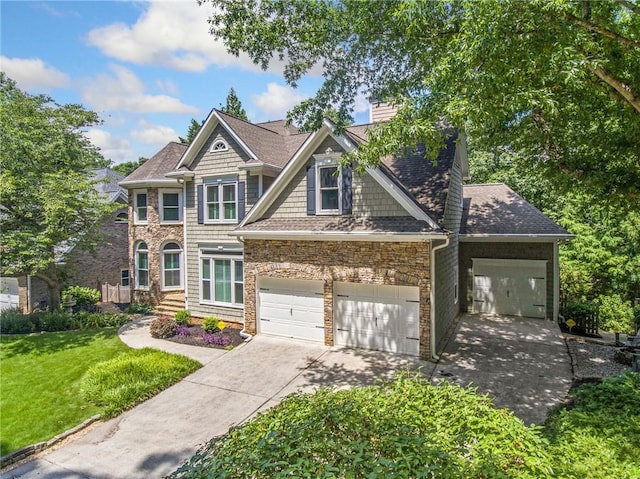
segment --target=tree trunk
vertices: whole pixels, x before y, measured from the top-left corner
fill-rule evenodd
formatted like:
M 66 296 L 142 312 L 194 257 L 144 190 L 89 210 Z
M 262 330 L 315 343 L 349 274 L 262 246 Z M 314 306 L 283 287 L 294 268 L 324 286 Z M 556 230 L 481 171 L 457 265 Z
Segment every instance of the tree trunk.
M 50 274 L 40 273 L 35 274 L 34 276 L 42 280 L 46 283 L 48 291 L 48 304 L 51 311 L 60 311 L 61 295 L 61 285 L 56 273 L 54 264 L 49 270 Z

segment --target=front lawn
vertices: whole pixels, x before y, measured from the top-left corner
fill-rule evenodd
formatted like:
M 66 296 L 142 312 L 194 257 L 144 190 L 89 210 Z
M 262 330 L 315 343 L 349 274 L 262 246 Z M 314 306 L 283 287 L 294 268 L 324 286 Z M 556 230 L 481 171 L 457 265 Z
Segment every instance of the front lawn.
M 200 364 L 185 357 L 148 349 L 132 350 L 118 339 L 116 327 L 103 329 L 0 337 L 0 426 L 1 456 L 27 445 L 47 440 L 96 414 L 112 416 L 152 396 L 198 368 Z

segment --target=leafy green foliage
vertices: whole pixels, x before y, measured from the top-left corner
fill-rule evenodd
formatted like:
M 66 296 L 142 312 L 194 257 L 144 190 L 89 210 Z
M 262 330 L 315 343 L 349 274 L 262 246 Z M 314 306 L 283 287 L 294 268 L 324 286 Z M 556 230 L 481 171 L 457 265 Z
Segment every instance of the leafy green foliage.
M 122 175 L 126 177 L 129 175 L 149 159 L 144 157 L 139 157 L 137 161 L 129 161 L 114 165 L 111 169 Z
M 245 110 L 242 105 L 242 104 L 235 91 L 234 88 L 231 88 L 227 96 L 225 105 L 220 105 L 220 110 L 230 115 L 245 121 L 249 121 Z
M 88 306 L 95 305 L 101 298 L 101 292 L 93 288 L 78 286 L 70 286 L 63 291 L 62 296 L 72 296 L 78 306 Z
M 192 118 L 190 124 L 186 138 L 180 137 L 179 138 L 180 143 L 188 145 L 194 140 L 197 134 L 204 123 L 204 120 L 200 122 Z
M 7 309 L 0 312 L 0 334 L 24 334 L 34 332 L 34 325 L 27 315 L 23 315 L 19 309 Z
M 61 272 L 56 264 L 56 250 L 71 245 L 80 248 L 87 248 L 96 241 L 99 230 L 91 227 L 100 219 L 114 211 L 117 206 L 113 203 L 102 201 L 94 186 L 90 169 L 99 165 L 102 159 L 98 151 L 84 135 L 82 130 L 98 123 L 98 115 L 77 105 L 54 105 L 51 98 L 41 95 L 32 96 L 21 91 L 4 73 L 0 73 L 0 195 L 1 201 L 0 228 L 3 236 L 2 253 L 3 273 L 8 274 L 32 274 L 46 282 L 49 292 L 49 305 L 54 309 L 59 309 Z
M 175 322 L 179 325 L 188 325 L 191 318 L 191 313 L 189 310 L 183 309 L 184 310 L 177 311 L 174 316 L 174 318 Z
M 596 330 L 599 326 L 597 311 L 597 307 L 592 303 L 584 301 L 570 301 L 564 304 L 563 313 L 565 321 L 572 320 L 575 322 L 575 326 L 571 327 L 571 332 L 578 333 L 583 333 L 590 329 L 587 325 L 593 325 Z
M 215 317 L 208 317 L 203 320 L 202 327 L 205 332 L 210 333 L 214 333 L 223 330 L 226 326 L 225 322 Z
M 606 479 L 611 478 L 630 479 L 640 477 L 640 408 L 640 375 L 628 371 L 620 376 L 604 380 L 601 384 L 584 384 L 572 393 L 572 404 L 551 414 L 546 426 L 546 435 L 550 442 L 549 451 L 554 462 L 554 470 L 558 477 L 581 479 Z
M 312 69 L 321 67 L 324 82 L 313 98 L 304 101 L 290 112 L 289 119 L 310 129 L 318 128 L 326 108 L 333 107 L 345 118 L 353 111 L 358 94 L 399 103 L 400 112 L 391 122 L 370 132 L 368 144 L 358 149 L 357 158 L 364 165 L 378 164 L 380 158 L 426 139 L 431 153 L 444 141 L 437 126 L 442 120 L 465 129 L 485 150 L 501 146 L 522 154 L 528 163 L 558 184 L 620 199 L 628 211 L 637 200 L 640 175 L 640 11 L 634 2 L 611 0 L 592 2 L 546 1 L 455 0 L 446 2 L 380 1 L 349 0 L 310 2 L 283 0 L 232 2 L 225 0 L 199 0 L 211 4 L 210 26 L 213 37 L 224 42 L 231 54 L 245 53 L 264 69 L 274 60 L 285 60 L 284 77 L 292 87 Z
M 148 314 L 152 312 L 154 308 L 150 305 L 146 303 L 131 303 L 129 307 L 127 308 L 127 312 L 130 314 Z
M 119 328 L 130 321 L 130 319 L 127 315 L 114 313 L 100 313 L 81 311 L 73 315 L 73 320 L 79 329 L 93 329 L 111 327 L 115 327 Z
M 131 350 L 108 361 L 97 364 L 90 368 L 82 379 L 81 386 L 81 393 L 85 399 L 102 408 L 106 417 L 114 416 L 153 396 L 201 367 L 200 363 L 184 356 L 172 354 L 149 348 L 145 348 L 137 350 Z
M 0 312 L 0 333 L 5 334 L 21 334 L 44 331 L 49 332 L 74 330 L 75 329 L 91 329 L 111 327 L 119 327 L 130 321 L 130 318 L 126 315 L 111 313 L 102 313 L 81 311 L 72 315 L 64 312 L 36 312 L 25 315 L 18 311 L 11 310 Z
M 152 321 L 150 327 L 150 333 L 153 338 L 159 338 L 161 339 L 171 337 L 175 335 L 177 331 L 177 323 L 173 319 L 165 317 L 159 317 Z
M 287 397 L 283 402 L 251 421 L 210 442 L 187 464 L 173 474 L 172 478 L 237 477 L 270 478 L 299 477 L 348 478 L 375 478 L 437 477 L 464 478 L 489 477 L 550 477 L 549 457 L 543 451 L 543 443 L 537 431 L 529 429 L 509 411 L 495 409 L 489 399 L 445 382 L 435 387 L 417 376 L 401 375 L 389 384 L 339 391 L 322 389 L 313 394 L 294 394 Z
M 625 301 L 618 295 L 600 295 L 595 301 L 597 306 L 600 326 L 603 330 L 613 332 L 634 333 L 634 320 L 633 309 L 630 303 Z
M 100 409 L 84 400 L 79 392 L 80 380 L 87 370 L 96 363 L 110 359 L 128 349 L 118 337 L 116 328 L 95 330 L 12 336 L 0 335 L 0 376 L 2 380 L 0 391 L 0 456 L 28 445 L 47 440 L 79 424 L 93 415 L 100 413 Z

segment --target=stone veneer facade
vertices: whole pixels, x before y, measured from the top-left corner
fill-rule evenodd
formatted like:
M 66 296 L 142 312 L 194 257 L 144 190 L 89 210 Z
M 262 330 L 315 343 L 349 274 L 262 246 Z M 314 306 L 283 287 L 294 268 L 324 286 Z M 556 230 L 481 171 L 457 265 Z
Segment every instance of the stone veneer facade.
M 143 224 L 136 224 L 134 220 L 133 207 L 135 192 L 141 189 L 129 190 L 129 259 L 130 281 L 132 293 L 132 301 L 139 302 L 145 302 L 155 305 L 161 302 L 165 294 L 162 290 L 161 271 L 161 248 L 168 242 L 175 242 L 183 248 L 183 276 L 184 274 L 184 258 L 183 227 L 182 223 L 160 223 L 158 207 L 158 188 L 147 188 L 147 222 Z M 135 249 L 140 240 L 147 243 L 149 254 L 149 288 L 141 289 L 136 289 L 135 266 Z
M 333 300 L 333 282 L 337 281 L 419 287 L 420 307 L 420 357 L 427 360 L 430 356 L 430 257 L 431 247 L 429 242 L 395 243 L 391 242 L 339 241 L 291 241 L 246 239 L 244 246 L 244 266 L 245 330 L 254 335 L 257 331 L 256 292 L 257 276 L 306 280 L 324 280 L 324 305 L 325 345 L 334 345 Z

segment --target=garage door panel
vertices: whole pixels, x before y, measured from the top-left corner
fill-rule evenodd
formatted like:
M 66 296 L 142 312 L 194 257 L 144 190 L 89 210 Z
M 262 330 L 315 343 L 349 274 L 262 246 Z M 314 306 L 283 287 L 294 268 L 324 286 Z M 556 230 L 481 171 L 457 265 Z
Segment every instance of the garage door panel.
M 312 340 L 320 342 L 324 341 L 324 312 L 323 281 L 312 281 L 292 280 L 276 278 L 258 278 L 258 295 L 260 332 L 264 333 Z
M 473 266 L 474 271 L 473 288 L 474 312 L 491 313 L 544 318 L 546 314 L 546 262 L 535 260 L 507 260 L 473 259 Z
M 335 334 L 336 344 L 341 345 L 409 354 L 419 355 L 419 288 L 415 287 L 380 285 L 370 285 L 355 283 L 336 283 L 334 289 L 335 293 L 335 318 L 336 330 Z
M 19 286 L 17 278 L 0 278 L 0 310 L 18 308 L 19 306 Z

